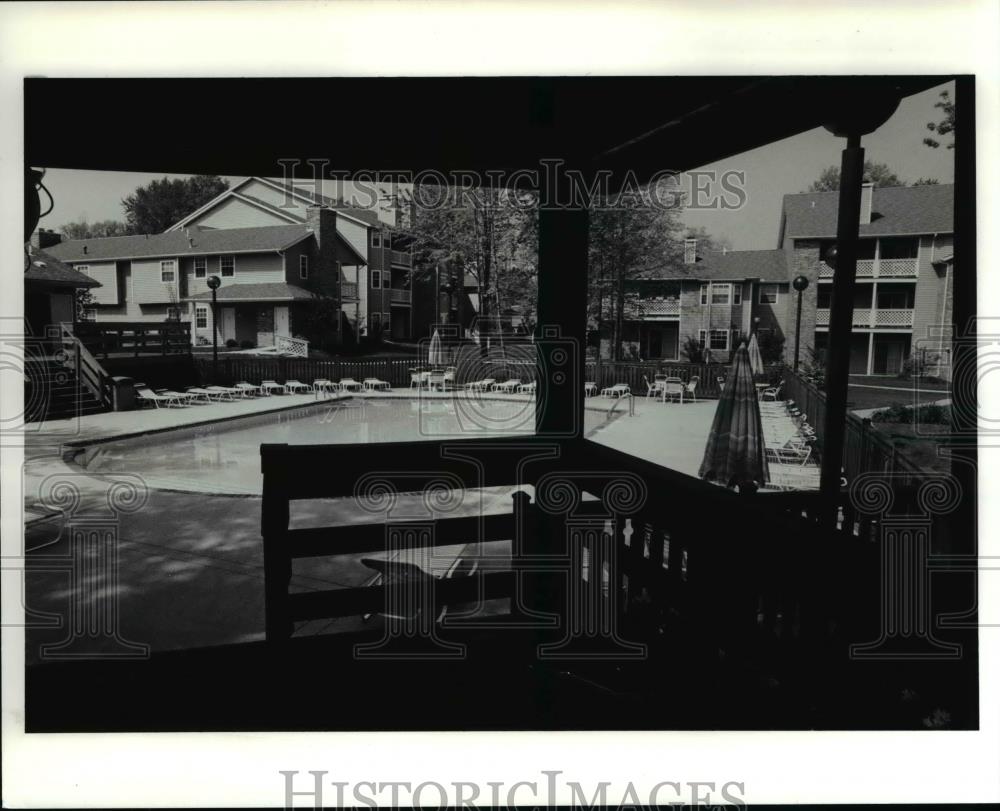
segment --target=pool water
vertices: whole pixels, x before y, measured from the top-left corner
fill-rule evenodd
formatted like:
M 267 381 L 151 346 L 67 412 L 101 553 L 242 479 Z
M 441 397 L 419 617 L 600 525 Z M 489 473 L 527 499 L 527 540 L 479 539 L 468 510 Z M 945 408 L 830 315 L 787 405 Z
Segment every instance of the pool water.
M 93 445 L 80 451 L 72 460 L 94 474 L 132 473 L 143 477 L 148 487 L 228 495 L 259 495 L 262 488 L 259 448 L 262 443 L 315 444 L 351 444 L 529 435 L 534 434 L 534 401 L 463 401 L 354 398 L 284 411 Z M 586 428 L 594 428 L 605 420 L 605 414 L 587 411 Z

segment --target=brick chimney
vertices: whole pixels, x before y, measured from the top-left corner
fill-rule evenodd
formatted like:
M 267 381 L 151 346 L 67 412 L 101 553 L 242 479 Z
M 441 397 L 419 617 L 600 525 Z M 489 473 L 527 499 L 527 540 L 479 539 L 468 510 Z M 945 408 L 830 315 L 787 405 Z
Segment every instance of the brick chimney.
M 306 214 L 306 227 L 313 232 L 321 252 L 334 251 L 336 242 L 336 222 L 337 214 L 335 210 L 318 206 L 308 206 Z
M 874 185 L 872 182 L 863 182 L 861 189 L 861 203 L 859 224 L 870 224 L 871 222 L 873 193 Z
M 62 235 L 45 228 L 40 228 L 30 237 L 30 243 L 33 248 L 43 250 L 54 245 L 59 244 L 62 240 Z
M 697 240 L 689 238 L 684 240 L 684 264 L 692 264 L 696 263 L 697 257 L 696 253 L 697 247 Z

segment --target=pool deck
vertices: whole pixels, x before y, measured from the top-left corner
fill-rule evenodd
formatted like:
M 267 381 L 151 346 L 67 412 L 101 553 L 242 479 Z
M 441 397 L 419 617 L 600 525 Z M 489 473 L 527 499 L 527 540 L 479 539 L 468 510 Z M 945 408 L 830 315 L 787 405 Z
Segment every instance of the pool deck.
M 53 569 L 26 573 L 26 603 L 31 610 L 66 617 L 69 605 L 79 601 L 96 603 L 111 593 L 117 601 L 121 637 L 161 650 L 258 640 L 263 636 L 263 573 L 259 498 L 180 493 L 151 486 L 135 508 L 109 511 L 109 489 L 129 474 L 94 476 L 63 461 L 62 450 L 67 443 L 85 443 L 312 405 L 318 401 L 315 395 L 285 395 L 177 408 L 101 414 L 39 425 L 28 436 L 23 476 L 26 548 L 33 559 L 71 560 L 70 538 L 75 522 L 101 519 L 116 536 L 116 568 L 98 577 L 101 582 L 82 593 L 72 589 L 69 572 Z M 717 402 L 675 404 L 636 398 L 636 417 L 620 414 L 591 435 L 593 440 L 696 476 Z M 364 585 L 374 573 L 359 563 L 360 555 L 345 555 L 333 559 L 299 561 L 293 574 L 293 589 L 314 589 Z M 319 500 L 296 508 L 291 519 L 296 526 L 325 525 L 371 519 L 342 500 Z M 473 514 L 509 510 L 511 488 L 468 492 L 468 510 Z M 66 631 L 60 627 L 29 629 L 28 661 L 38 661 L 41 644 L 61 641 Z M 356 617 L 310 623 L 300 633 L 323 633 L 374 621 Z M 471 548 L 463 545 L 436 550 L 434 568 L 445 567 Z M 59 500 L 51 483 L 69 482 L 77 501 Z M 792 482 L 807 482 L 818 469 L 811 465 L 788 473 Z M 415 391 L 403 389 L 365 396 L 376 398 L 414 398 Z M 609 409 L 614 403 L 604 398 L 589 398 L 587 408 Z M 451 399 L 456 393 L 419 393 L 428 400 Z M 485 397 L 523 402 L 531 395 L 490 395 Z M 772 477 L 788 466 L 771 465 Z

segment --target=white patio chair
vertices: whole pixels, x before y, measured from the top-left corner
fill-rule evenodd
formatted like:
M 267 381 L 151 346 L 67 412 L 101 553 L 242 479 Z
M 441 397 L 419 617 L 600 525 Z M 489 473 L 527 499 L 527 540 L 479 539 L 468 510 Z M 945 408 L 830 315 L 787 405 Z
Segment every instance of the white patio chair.
M 655 380 L 655 382 L 651 383 L 646 375 L 643 375 L 643 381 L 645 382 L 647 389 L 647 398 L 655 397 L 662 392 L 665 386 L 665 377 L 661 380 Z
M 286 381 L 285 388 L 286 392 L 290 393 L 307 392 L 313 392 L 313 387 L 296 379 Z
M 363 379 L 363 388 L 370 391 L 389 390 L 391 389 L 391 385 L 387 382 L 375 377 L 371 377 Z
M 323 378 L 313 380 L 313 389 L 317 392 L 325 391 L 330 392 L 335 392 L 339 390 L 339 384 L 331 380 Z
M 240 391 L 243 397 L 252 396 L 257 396 L 263 394 L 261 386 L 255 385 L 245 381 L 235 383 L 234 388 Z
M 270 396 L 273 392 L 284 393 L 287 391 L 284 385 L 278 383 L 274 380 L 263 380 L 259 390 L 266 396 Z
M 492 391 L 507 392 L 514 392 L 519 385 L 523 384 L 519 377 L 516 379 L 512 378 L 500 383 L 495 383 L 492 387 Z
M 761 391 L 759 399 L 763 401 L 770 399 L 772 401 L 777 401 L 783 387 L 783 381 L 776 386 L 766 388 Z
M 586 381 L 584 385 L 585 393 L 585 397 L 596 396 L 598 392 L 598 388 L 596 382 L 590 381 Z
M 410 371 L 410 389 L 416 388 L 419 389 L 423 388 L 425 379 L 423 373 L 414 371 Z
M 341 389 L 347 391 L 360 391 L 362 388 L 362 384 L 351 377 L 341 378 L 339 382 Z
M 696 392 L 700 378 L 697 376 L 693 376 L 685 386 L 685 390 L 693 402 L 697 403 Z
M 535 393 L 537 389 L 537 381 L 531 381 L 531 382 L 522 384 L 518 387 L 517 391 L 520 393 Z
M 243 397 L 242 391 L 235 387 L 228 387 L 215 385 L 203 387 L 212 394 L 217 396 L 219 400 L 228 400 L 233 401 L 238 397 Z

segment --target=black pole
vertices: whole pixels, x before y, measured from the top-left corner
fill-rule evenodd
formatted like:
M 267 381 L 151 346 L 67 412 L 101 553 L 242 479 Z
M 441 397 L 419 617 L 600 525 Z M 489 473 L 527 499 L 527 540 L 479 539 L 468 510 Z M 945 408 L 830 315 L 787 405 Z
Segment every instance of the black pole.
M 802 300 L 803 290 L 798 290 L 796 319 L 795 338 L 793 370 L 796 374 L 799 368 L 800 346 L 801 313 L 802 309 Z
M 827 363 L 825 383 L 826 404 L 820 486 L 821 492 L 832 509 L 839 495 L 846 420 L 847 395 L 852 333 L 853 309 L 864 158 L 864 150 L 860 144 L 860 134 L 850 134 L 846 148 L 842 152 L 835 265 L 829 328 Z M 832 521 L 835 514 L 831 511 L 826 517 Z
M 218 384 L 218 330 L 217 307 L 217 290 L 212 288 L 213 333 L 213 382 Z

